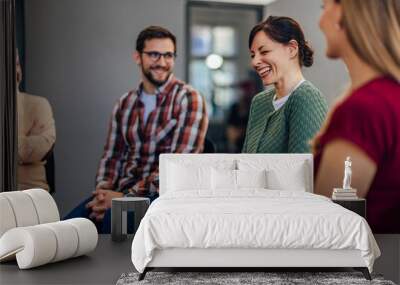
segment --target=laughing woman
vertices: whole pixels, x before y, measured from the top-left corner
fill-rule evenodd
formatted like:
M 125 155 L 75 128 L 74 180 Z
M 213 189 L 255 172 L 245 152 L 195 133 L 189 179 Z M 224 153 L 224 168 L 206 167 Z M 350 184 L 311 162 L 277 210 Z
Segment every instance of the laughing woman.
M 274 85 L 273 87 L 256 95 L 252 101 L 245 142 L 242 152 L 247 153 L 303 153 L 310 152 L 309 140 L 316 134 L 325 118 L 327 110 L 327 104 L 320 91 L 310 82 L 304 79 L 302 72 L 302 66 L 309 67 L 313 62 L 313 52 L 304 37 L 303 31 L 296 21 L 288 17 L 275 17 L 271 16 L 266 20 L 253 27 L 249 37 L 249 45 L 252 65 L 261 78 L 264 86 Z

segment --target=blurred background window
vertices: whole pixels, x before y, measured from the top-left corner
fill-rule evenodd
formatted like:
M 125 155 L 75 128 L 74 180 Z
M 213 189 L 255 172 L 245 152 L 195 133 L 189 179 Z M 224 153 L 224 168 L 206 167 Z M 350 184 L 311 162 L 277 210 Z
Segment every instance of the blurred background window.
M 189 31 L 188 48 L 187 72 L 188 82 L 202 94 L 206 100 L 210 124 L 207 138 L 215 144 L 218 152 L 240 152 L 242 147 L 246 128 L 251 99 L 255 94 L 262 90 L 262 84 L 256 74 L 252 71 L 247 43 L 249 33 L 253 26 L 262 19 L 263 10 L 261 6 L 253 5 L 199 2 L 188 2 Z

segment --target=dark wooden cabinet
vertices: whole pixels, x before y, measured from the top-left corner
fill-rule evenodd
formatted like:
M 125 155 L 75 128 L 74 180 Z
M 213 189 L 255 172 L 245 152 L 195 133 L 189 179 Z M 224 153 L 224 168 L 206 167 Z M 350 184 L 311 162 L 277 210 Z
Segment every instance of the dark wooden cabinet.
M 366 200 L 362 198 L 357 198 L 359 199 L 347 200 L 332 199 L 333 202 L 338 204 L 345 208 L 354 212 L 358 214 L 364 218 L 366 218 Z

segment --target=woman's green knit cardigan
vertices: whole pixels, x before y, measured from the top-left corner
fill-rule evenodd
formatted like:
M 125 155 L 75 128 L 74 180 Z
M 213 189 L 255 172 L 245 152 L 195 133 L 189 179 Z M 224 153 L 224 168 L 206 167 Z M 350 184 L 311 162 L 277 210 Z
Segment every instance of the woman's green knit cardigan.
M 258 94 L 253 98 L 251 106 L 245 141 L 242 152 L 245 153 L 310 153 L 310 147 L 309 142 L 320 128 L 322 123 L 325 119 L 328 107 L 326 101 L 319 90 L 310 81 L 305 81 L 292 93 L 285 104 L 279 109 L 275 111 L 272 103 L 275 93 L 275 89 L 264 91 Z

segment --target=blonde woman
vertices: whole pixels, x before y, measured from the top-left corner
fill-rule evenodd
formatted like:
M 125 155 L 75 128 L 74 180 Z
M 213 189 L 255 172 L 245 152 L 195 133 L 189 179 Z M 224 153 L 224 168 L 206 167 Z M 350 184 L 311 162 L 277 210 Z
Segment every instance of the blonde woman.
M 343 176 L 343 161 L 350 155 L 353 164 L 352 187 L 358 189 L 358 197 L 367 197 L 367 219 L 374 233 L 400 233 L 400 82 L 400 0 L 324 0 L 322 13 L 319 24 L 325 36 L 327 44 L 326 55 L 333 59 L 340 58 L 347 66 L 351 81 L 350 89 L 333 108 L 319 134 L 314 140 L 316 177 L 315 192 L 330 197 L 333 187 L 340 187 Z

